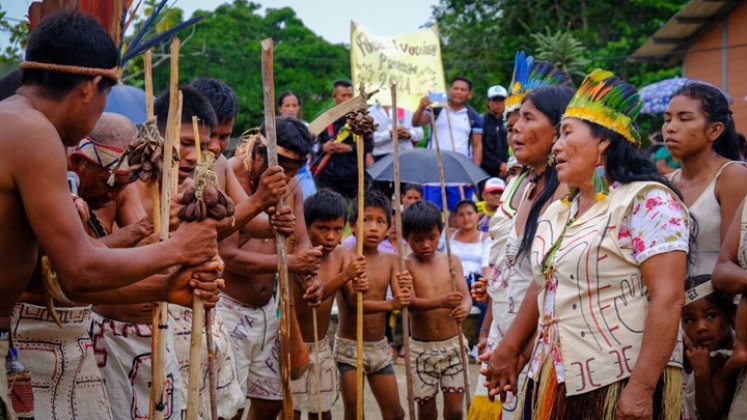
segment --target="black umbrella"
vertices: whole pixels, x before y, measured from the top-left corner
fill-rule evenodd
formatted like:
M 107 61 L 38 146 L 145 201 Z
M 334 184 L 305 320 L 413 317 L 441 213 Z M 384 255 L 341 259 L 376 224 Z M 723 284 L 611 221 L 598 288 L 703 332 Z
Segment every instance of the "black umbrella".
M 436 153 L 435 149 L 416 148 L 400 152 L 400 174 L 401 182 L 418 184 L 435 183 L 440 183 Z M 444 169 L 445 182 L 452 184 L 476 184 L 491 176 L 465 156 L 459 153 L 441 150 Z M 366 170 L 374 180 L 387 181 L 394 181 L 393 156 L 391 153 Z

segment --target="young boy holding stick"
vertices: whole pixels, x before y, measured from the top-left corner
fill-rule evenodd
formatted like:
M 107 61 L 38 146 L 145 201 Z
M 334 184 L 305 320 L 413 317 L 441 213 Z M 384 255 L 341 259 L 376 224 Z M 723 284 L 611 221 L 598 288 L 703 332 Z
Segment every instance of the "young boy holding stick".
M 404 419 L 404 412 L 400 403 L 391 355 L 385 334 L 386 312 L 400 309 L 409 305 L 412 282 L 409 272 L 398 272 L 399 263 L 397 255 L 378 252 L 378 245 L 386 238 L 391 222 L 391 213 L 390 200 L 378 192 L 368 192 L 365 196 L 363 209 L 364 217 L 363 238 L 356 238 L 363 241 L 363 252 L 366 262 L 366 275 L 369 285 L 364 302 L 364 348 L 363 361 L 364 371 L 379 406 L 383 419 Z M 341 288 L 337 298 L 339 313 L 339 325 L 334 347 L 335 358 L 341 375 L 341 385 L 346 419 L 355 419 L 356 405 L 356 302 L 356 298 L 352 285 L 347 284 Z M 356 223 L 358 215 L 357 203 L 354 203 L 349 218 L 351 225 Z M 390 300 L 386 299 L 388 286 L 392 288 L 394 298 Z
M 451 280 L 447 255 L 436 250 L 443 230 L 443 223 L 439 209 L 433 203 L 422 201 L 411 204 L 403 214 L 403 235 L 412 251 L 406 262 L 407 269 L 412 273 L 413 293 L 410 309 L 411 325 L 410 356 L 413 361 L 414 398 L 418 404 L 418 419 L 436 419 L 438 415 L 435 396 L 440 388 L 444 395 L 444 419 L 462 418 L 464 401 L 464 376 L 459 345 L 466 345 L 459 326 L 466 318 L 471 307 L 471 299 L 458 257 L 451 256 L 456 276 L 457 291 L 452 291 Z
M 322 248 L 322 257 L 318 275 L 324 286 L 323 302 L 315 309 L 301 302 L 303 291 L 301 287 L 294 287 L 297 315 L 302 336 L 310 355 L 310 364 L 303 377 L 292 382 L 294 404 L 296 419 L 300 419 L 302 410 L 308 412 L 309 419 L 316 419 L 320 411 L 323 419 L 331 419 L 330 409 L 337 399 L 338 395 L 339 375 L 327 336 L 334 297 L 338 289 L 352 281 L 355 292 L 360 291 L 364 294 L 368 287 L 366 276 L 366 261 L 364 257 L 355 256 L 339 244 L 346 224 L 347 206 L 345 199 L 338 193 L 327 190 L 322 190 L 309 197 L 304 203 L 304 214 L 311 246 Z

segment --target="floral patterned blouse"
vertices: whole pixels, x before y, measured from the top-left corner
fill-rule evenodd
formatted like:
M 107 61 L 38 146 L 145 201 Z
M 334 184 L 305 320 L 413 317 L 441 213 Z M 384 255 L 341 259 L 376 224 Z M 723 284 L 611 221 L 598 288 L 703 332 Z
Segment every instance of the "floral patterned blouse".
M 687 210 L 681 202 L 667 190 L 653 186 L 638 193 L 617 232 L 617 240 L 622 252 L 630 257 L 640 265 L 647 259 L 655 255 L 677 250 L 688 251 L 689 241 L 689 231 Z M 545 284 L 546 291 L 543 308 L 541 324 L 543 329 L 534 351 L 529 369 L 529 377 L 537 379 L 545 355 L 551 350 L 558 383 L 565 382 L 564 371 L 560 347 L 551 343 L 560 339 L 558 322 L 551 322 L 556 319 L 555 304 L 555 295 L 558 285 L 558 277 L 554 275 Z M 578 211 L 578 200 L 572 200 L 570 214 L 575 215 Z M 615 183 L 610 186 L 611 191 L 621 186 Z

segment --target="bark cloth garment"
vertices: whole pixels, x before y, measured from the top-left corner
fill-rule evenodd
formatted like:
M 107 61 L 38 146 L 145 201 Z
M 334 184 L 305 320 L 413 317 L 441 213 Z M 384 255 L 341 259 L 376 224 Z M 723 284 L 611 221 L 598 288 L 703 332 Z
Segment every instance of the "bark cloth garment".
M 280 347 L 278 334 L 279 323 L 275 298 L 271 298 L 265 305 L 256 307 L 248 306 L 222 293 L 216 307 L 222 318 L 226 333 L 230 340 L 234 351 L 238 382 L 245 394 L 246 398 L 253 398 L 278 401 L 282 399 L 282 391 L 280 373 Z
M 34 417 L 40 419 L 111 419 L 112 415 L 103 376 L 97 365 L 89 332 L 92 319 L 91 306 L 67 308 L 59 307 L 56 310 L 62 325 L 57 325 L 46 307 L 25 303 L 16 303 L 11 319 L 12 333 L 15 345 L 19 352 L 19 360 L 26 366 L 31 368 L 31 376 L 34 399 Z
M 376 374 L 386 369 L 386 374 L 390 373 L 393 362 L 387 339 L 383 338 L 382 340 L 376 341 L 363 341 L 363 369 L 365 375 L 371 375 Z M 356 340 L 352 340 L 336 336 L 334 343 L 334 357 L 337 363 L 350 366 L 354 368 L 357 366 L 357 347 Z
M 0 368 L 0 419 L 15 420 L 17 419 L 16 414 L 11 404 L 11 400 L 9 396 L 9 386 L 7 374 L 5 369 Z M 7 356 L 9 351 L 9 334 L 7 331 L 0 333 L 0 354 L 3 358 Z
M 491 271 L 487 285 L 487 291 L 491 299 L 493 319 L 488 334 L 486 352 L 492 352 L 499 344 L 516 315 L 532 278 L 531 267 L 527 258 L 517 261 L 517 253 L 521 239 L 515 232 L 514 219 L 517 209 L 511 208 L 511 202 L 517 193 L 522 193 L 519 206 L 525 197 L 525 192 L 519 192 L 518 187 L 529 172 L 525 172 L 511 179 L 501 200 L 498 210 L 491 220 L 490 236 L 494 238 L 490 261 Z M 476 420 L 487 418 L 497 418 L 502 412 L 502 418 L 510 419 L 515 411 L 519 395 L 509 393 L 502 405 L 499 399 L 491 402 L 488 397 L 488 389 L 482 385 L 486 379 L 481 373 L 478 378 L 474 396 L 467 419 Z M 526 368 L 518 375 L 519 387 L 526 379 Z M 487 367 L 487 362 L 483 362 L 481 368 Z
M 90 333 L 98 366 L 104 376 L 107 394 L 111 396 L 110 402 L 112 413 L 115 419 L 144 420 L 148 418 L 150 397 L 151 371 L 151 346 L 153 327 L 151 323 L 139 324 L 110 319 L 94 312 Z M 166 341 L 166 377 L 164 419 L 181 419 L 181 411 L 187 408 L 179 390 L 187 385 L 181 383 L 178 363 L 174 350 L 174 339 L 171 327 L 162 330 L 163 337 Z
M 213 313 L 212 337 L 215 350 L 214 357 L 214 368 L 217 375 L 217 383 L 218 415 L 222 418 L 232 418 L 245 404 L 245 397 L 241 386 L 238 381 L 238 375 L 235 364 L 235 355 L 230 341 L 226 335 L 222 319 L 215 309 Z M 170 324 L 174 332 L 175 352 L 178 360 L 182 383 L 186 385 L 180 389 L 183 401 L 187 401 L 187 397 L 189 378 L 189 360 L 192 319 L 192 310 L 179 305 L 169 304 L 168 308 Z M 200 410 L 199 419 L 210 419 L 211 414 L 208 373 L 208 358 L 205 332 L 203 328 L 201 363 L 201 384 L 199 392 L 200 404 Z
M 613 184 L 609 195 L 576 219 L 577 199 L 570 203 L 565 200 L 553 202 L 540 218 L 531 253 L 543 256 L 540 264 L 531 260 L 536 283 L 544 289 L 538 298 L 538 332 L 529 369 L 529 379 L 522 394 L 524 418 L 568 417 L 581 418 L 615 418 L 619 394 L 637 361 L 649 304 L 647 287 L 641 275 L 640 264 L 650 257 L 662 253 L 688 250 L 689 228 L 689 215 L 684 205 L 673 192 L 661 184 L 652 182 L 635 182 L 623 185 Z M 682 343 L 679 338 L 660 382 L 661 392 L 654 394 L 656 418 L 680 418 L 682 390 Z
M 328 337 L 324 336 L 318 343 L 319 347 L 319 361 L 321 381 L 317 382 L 316 369 L 315 343 L 305 343 L 309 354 L 309 366 L 302 377 L 296 380 L 292 381 L 292 388 L 294 405 L 294 409 L 300 412 L 317 413 L 317 388 L 321 395 L 321 412 L 329 411 L 338 398 L 339 380 L 339 374 L 329 341 Z
M 421 402 L 430 400 L 438 394 L 439 388 L 443 393 L 458 392 L 465 392 L 464 383 L 464 371 L 460 353 L 460 345 L 467 347 L 467 343 L 460 330 L 458 335 L 445 340 L 435 341 L 423 341 L 413 338 L 410 342 L 410 349 L 412 364 L 413 392 L 415 401 Z

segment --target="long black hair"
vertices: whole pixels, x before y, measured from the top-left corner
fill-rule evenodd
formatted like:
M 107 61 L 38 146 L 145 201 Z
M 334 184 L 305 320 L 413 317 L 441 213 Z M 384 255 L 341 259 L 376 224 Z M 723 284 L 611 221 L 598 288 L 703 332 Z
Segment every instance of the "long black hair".
M 575 92 L 573 88 L 565 85 L 552 85 L 529 92 L 522 102 L 530 101 L 540 112 L 546 116 L 551 124 L 557 129 L 567 106 Z M 543 176 L 545 182 L 543 188 L 530 208 L 519 249 L 517 254 L 519 258 L 525 255 L 531 248 L 537 229 L 539 216 L 545 204 L 552 200 L 560 183 L 558 179 L 554 161 L 548 164 Z M 548 157 L 551 152 L 548 148 Z
M 683 95 L 699 101 L 701 109 L 710 124 L 719 122 L 724 124 L 724 130 L 721 135 L 717 138 L 713 145 L 713 150 L 719 155 L 727 159 L 734 160 L 740 160 L 740 153 L 742 146 L 739 141 L 737 134 L 733 117 L 727 100 L 724 94 L 718 89 L 712 86 L 703 83 L 691 82 L 686 84 L 676 91 L 673 96 Z
M 598 139 L 609 139 L 609 145 L 605 152 L 606 156 L 605 169 L 607 177 L 613 181 L 623 184 L 639 181 L 648 181 L 662 184 L 674 192 L 680 200 L 684 201 L 684 197 L 677 187 L 666 178 L 659 174 L 653 161 L 644 157 L 635 146 L 618 133 L 600 125 L 584 120 L 580 120 L 590 128 L 593 136 Z M 687 257 L 688 274 L 693 265 L 696 253 L 697 223 L 694 215 L 690 214 L 689 250 Z

